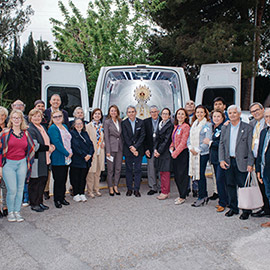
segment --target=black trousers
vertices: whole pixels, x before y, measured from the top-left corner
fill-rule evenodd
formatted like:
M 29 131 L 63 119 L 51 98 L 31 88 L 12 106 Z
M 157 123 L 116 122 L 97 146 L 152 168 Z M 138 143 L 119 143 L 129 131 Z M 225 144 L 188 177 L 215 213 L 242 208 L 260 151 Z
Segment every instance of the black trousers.
M 176 159 L 172 159 L 173 164 L 173 168 L 174 176 L 177 187 L 180 197 L 181 198 L 185 199 L 187 195 L 188 191 L 189 182 L 188 169 L 189 157 L 188 153 L 188 149 L 184 149 L 178 156 Z
M 40 176 L 42 177 L 34 178 L 30 178 L 28 186 L 29 199 L 31 207 L 32 206 L 39 206 L 42 202 L 43 204 L 43 194 L 46 184 L 47 180 L 47 176 Z
M 63 201 L 65 197 L 66 187 L 67 176 L 68 170 L 68 166 L 62 165 L 64 166 L 54 166 L 53 164 L 52 168 L 52 172 L 54 180 L 54 187 L 53 185 L 54 193 L 54 200 L 55 202 L 58 201 L 62 202 Z
M 86 183 L 86 178 L 89 168 L 84 168 L 70 167 L 70 181 L 72 185 L 73 189 L 73 192 L 74 196 L 79 194 L 80 195 L 84 194 Z
M 265 187 L 264 182 L 262 185 L 258 180 L 258 182 L 260 189 L 261 193 L 262 193 L 264 205 L 263 204 L 262 210 L 266 213 L 264 214 L 270 215 L 269 199 L 267 198 L 265 190 Z

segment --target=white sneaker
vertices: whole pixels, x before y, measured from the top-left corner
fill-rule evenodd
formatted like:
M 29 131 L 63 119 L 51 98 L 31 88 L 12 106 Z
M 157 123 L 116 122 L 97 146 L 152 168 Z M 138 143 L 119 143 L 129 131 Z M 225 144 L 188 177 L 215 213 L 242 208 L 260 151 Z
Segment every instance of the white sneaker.
M 8 221 L 11 222 L 15 222 L 16 220 L 16 219 L 13 212 L 9 212 L 7 218 Z
M 81 193 L 80 198 L 82 202 L 86 202 L 87 200 L 86 196 L 83 194 L 82 195 Z
M 177 202 L 180 198 L 181 197 L 178 197 L 173 201 Z
M 14 212 L 14 214 L 16 218 L 17 222 L 21 222 L 24 221 L 24 220 L 21 215 L 20 212 Z
M 77 195 L 73 197 L 73 200 L 77 202 L 78 202 L 82 201 L 81 197 L 78 193 Z
M 25 202 L 23 203 L 22 204 L 23 207 L 28 207 L 29 205 L 29 203 Z

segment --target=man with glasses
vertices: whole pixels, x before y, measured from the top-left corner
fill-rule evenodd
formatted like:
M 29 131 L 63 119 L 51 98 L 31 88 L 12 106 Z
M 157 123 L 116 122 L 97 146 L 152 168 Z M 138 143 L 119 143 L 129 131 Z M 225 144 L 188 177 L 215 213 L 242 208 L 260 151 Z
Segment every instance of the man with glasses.
M 258 155 L 258 151 L 260 134 L 263 129 L 267 127 L 267 125 L 264 118 L 264 108 L 262 104 L 258 102 L 255 102 L 251 104 L 249 108 L 250 112 L 253 117 L 249 124 L 253 127 L 252 149 L 255 160 L 255 164 Z M 263 181 L 259 182 L 259 186 L 263 197 L 264 205 L 260 210 L 256 212 L 251 214 L 251 216 L 256 217 L 270 216 L 269 200 L 268 199 L 265 192 L 265 187 Z
M 24 114 L 25 109 L 25 105 L 21 100 L 17 100 L 13 102 L 11 106 L 12 109 L 16 109 L 22 111 Z M 24 115 L 24 118 L 27 124 L 28 124 L 28 116 L 26 115 Z
M 152 116 L 144 120 L 145 132 L 144 148 L 145 154 L 147 158 L 147 169 L 148 181 L 148 185 L 150 189 L 147 194 L 148 195 L 152 195 L 160 191 L 160 183 L 154 164 L 154 160 L 155 160 L 153 152 L 154 152 L 154 147 L 156 136 L 157 131 L 160 120 L 161 122 L 161 118 L 159 115 L 160 110 L 154 105 L 150 107 L 150 115 Z
M 46 109 L 44 113 L 46 117 L 48 122 L 50 122 L 51 116 L 51 112 L 55 112 L 60 110 L 61 103 L 61 100 L 60 95 L 56 94 L 53 94 L 50 99 L 50 103 L 51 107 L 47 109 Z M 64 120 L 64 125 L 65 123 L 67 127 L 70 128 L 69 120 L 68 118 L 68 114 L 65 110 L 61 110 L 63 112 Z

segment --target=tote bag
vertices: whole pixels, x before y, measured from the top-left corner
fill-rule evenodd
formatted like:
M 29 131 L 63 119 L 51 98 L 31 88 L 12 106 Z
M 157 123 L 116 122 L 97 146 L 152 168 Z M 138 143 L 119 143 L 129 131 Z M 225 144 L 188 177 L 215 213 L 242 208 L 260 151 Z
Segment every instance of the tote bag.
M 257 177 L 254 171 L 252 173 L 248 173 L 244 187 L 240 188 L 238 188 L 238 208 L 243 209 L 250 209 L 250 210 L 259 208 L 263 206 L 264 205 L 262 195 L 258 185 Z

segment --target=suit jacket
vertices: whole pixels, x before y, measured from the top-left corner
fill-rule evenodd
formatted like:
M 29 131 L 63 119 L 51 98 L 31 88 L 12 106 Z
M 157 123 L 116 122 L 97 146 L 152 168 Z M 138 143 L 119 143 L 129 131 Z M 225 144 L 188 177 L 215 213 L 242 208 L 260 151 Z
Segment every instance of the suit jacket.
M 93 144 L 94 148 L 94 153 L 91 166 L 89 172 L 94 173 L 96 172 L 97 168 L 97 161 L 99 160 L 100 167 L 101 171 L 104 171 L 105 167 L 105 150 L 100 148 L 100 152 L 98 156 L 97 154 L 98 152 L 97 145 L 97 141 L 96 130 L 92 122 L 90 122 L 90 123 L 86 125 L 86 130 Z M 101 144 L 104 143 L 104 134 L 105 133 L 101 132 Z
M 253 127 L 248 124 L 244 122 L 240 121 L 240 124 L 236 142 L 235 156 L 238 169 L 242 172 L 247 172 L 247 166 L 253 166 L 254 162 L 254 157 L 251 149 L 252 145 L 252 137 Z M 230 138 L 231 122 L 227 126 L 223 126 L 221 130 L 221 135 L 219 147 L 219 161 L 225 161 L 230 167 Z
M 104 129 L 105 147 L 106 153 L 121 152 L 123 151 L 122 128 L 121 125 L 121 121 L 119 121 L 119 132 L 117 129 L 112 119 L 106 119 L 104 123 Z
M 171 137 L 173 129 L 173 125 L 170 119 L 161 129 L 160 131 L 158 128 L 156 142 L 154 147 L 160 155 L 155 161 L 155 165 L 159 171 L 163 172 L 168 171 L 166 172 L 171 171 L 171 154 L 169 150 L 169 149 L 171 142 Z
M 269 127 L 268 127 L 264 129 L 263 129 L 260 134 L 259 145 L 258 151 L 258 155 L 256 161 L 256 172 L 258 172 L 262 173 L 261 170 L 261 163 L 263 154 L 265 155 L 265 167 L 266 167 L 270 168 L 270 142 L 269 142 L 265 152 L 264 154 L 263 151 L 263 147 L 266 135 L 269 129 Z
M 152 118 L 150 117 L 144 120 L 145 131 L 144 148 L 144 152 L 148 150 L 150 151 L 150 157 L 151 159 L 154 149 L 154 144 L 153 131 Z M 159 116 L 158 124 L 161 120 L 161 117 Z
M 69 129 L 70 129 L 69 118 L 68 119 L 68 114 L 65 110 L 61 110 L 63 114 L 64 118 L 64 122 L 63 122 L 68 128 Z M 51 118 L 51 107 L 47 109 L 44 112 L 45 117 L 48 123 L 50 122 Z
M 35 144 L 35 158 L 34 163 L 37 163 L 37 166 L 32 165 L 34 166 L 31 168 L 37 168 L 37 171 L 35 172 L 34 173 L 32 169 L 32 174 L 36 175 L 39 177 L 48 175 L 48 167 L 46 161 L 46 151 L 49 151 L 49 146 L 45 145 L 44 140 L 40 132 L 36 126 L 32 123 L 30 123 L 29 126 L 28 131 L 30 134 Z
M 253 119 L 249 122 L 249 126 L 250 124 L 253 128 L 254 130 L 255 125 L 256 127 L 257 121 L 254 119 Z M 266 128 L 267 126 L 267 125 L 264 120 L 264 125 L 262 129 Z
M 124 141 L 123 148 L 123 154 L 126 156 L 133 156 L 133 154 L 130 150 L 129 148 L 130 146 L 134 146 L 139 153 L 139 155 L 143 155 L 144 153 L 144 148 L 143 144 L 145 136 L 145 129 L 144 125 L 143 120 L 136 118 L 135 123 L 135 132 L 133 135 L 132 127 L 130 123 L 128 118 L 123 121 L 122 122 L 122 129 L 123 143 Z
M 92 142 L 89 137 L 88 133 L 85 131 L 81 131 L 80 135 L 76 129 L 70 131 L 70 132 L 72 136 L 71 143 L 72 153 L 73 151 L 71 167 L 82 168 L 89 168 L 91 165 L 92 159 L 94 152 L 94 147 Z M 88 155 L 91 155 L 91 158 L 86 162 L 84 158 Z

